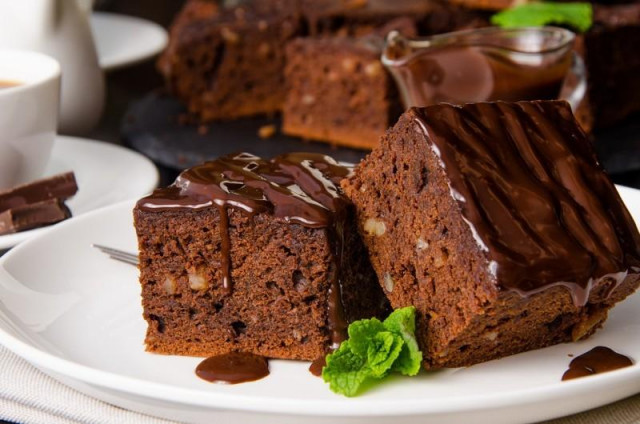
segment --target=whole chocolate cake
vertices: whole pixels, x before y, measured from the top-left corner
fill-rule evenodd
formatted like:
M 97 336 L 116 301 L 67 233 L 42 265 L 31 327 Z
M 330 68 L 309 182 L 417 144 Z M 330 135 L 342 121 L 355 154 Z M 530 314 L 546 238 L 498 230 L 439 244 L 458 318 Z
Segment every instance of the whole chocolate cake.
M 184 171 L 172 186 L 158 190 L 138 202 L 134 212 L 140 255 L 140 277 L 144 315 L 148 325 L 146 344 L 148 350 L 156 353 L 207 356 L 239 351 L 277 358 L 313 360 L 324 354 L 343 339 L 348 321 L 379 316 L 387 311 L 388 303 L 378 284 L 355 225 L 353 206 L 339 190 L 339 183 L 350 171 L 327 156 L 316 154 L 287 154 L 267 161 L 245 153 L 221 158 Z
M 344 190 L 356 205 L 359 225 L 379 279 L 394 309 L 414 304 L 418 311 L 418 339 L 425 356 L 426 368 L 465 366 L 566 341 L 579 340 L 592 334 L 605 321 L 609 308 L 636 290 L 640 281 L 640 234 L 610 179 L 599 164 L 589 142 L 564 101 L 512 102 L 483 103 L 455 106 L 446 104 L 410 109 L 382 139 L 381 144 L 356 169 L 354 175 L 343 183 Z

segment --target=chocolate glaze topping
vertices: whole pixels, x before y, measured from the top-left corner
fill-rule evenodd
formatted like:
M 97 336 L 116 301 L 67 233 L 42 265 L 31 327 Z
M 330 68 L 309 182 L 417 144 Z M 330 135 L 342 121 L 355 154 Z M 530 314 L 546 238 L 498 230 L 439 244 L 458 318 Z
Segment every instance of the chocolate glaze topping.
M 409 110 L 419 129 L 426 134 L 431 149 L 437 154 L 446 170 L 451 192 L 481 249 L 486 251 L 489 269 L 502 289 L 515 291 L 522 295 L 532 294 L 551 286 L 561 285 L 569 289 L 577 306 L 586 304 L 592 285 L 604 279 L 610 280 L 609 293 L 630 273 L 638 273 L 640 269 L 640 236 L 634 223 L 612 183 L 598 162 L 588 140 L 573 118 L 569 105 L 560 101 L 509 103 L 503 102 L 470 104 L 462 106 L 442 105 Z
M 343 236 L 342 221 L 349 204 L 339 189 L 339 181 L 351 172 L 350 168 L 344 167 L 328 156 L 311 153 L 290 153 L 266 160 L 247 153 L 240 153 L 219 158 L 183 171 L 172 186 L 156 190 L 149 196 L 138 201 L 137 207 L 148 212 L 181 209 L 196 209 L 214 207 L 220 211 L 220 223 L 219 228 L 222 244 L 223 287 L 231 294 L 232 290 L 228 208 L 233 208 L 252 216 L 261 213 L 267 213 L 287 222 L 313 228 L 328 228 L 337 250 L 333 252 L 336 267 L 340 270 Z M 345 337 L 347 324 L 342 306 L 340 272 L 336 272 L 329 291 L 328 310 L 328 326 L 331 332 L 332 345 L 337 346 Z
M 569 368 L 563 375 L 562 380 L 567 380 L 605 372 L 633 365 L 633 361 L 629 358 L 616 352 L 611 349 L 606 347 L 599 346 L 573 359 L 570 363 Z
M 201 378 L 207 381 L 230 384 L 234 384 L 258 380 L 263 378 L 269 375 L 269 365 L 267 359 L 261 356 L 248 353 L 236 352 L 231 352 L 226 354 L 210 357 L 201 362 L 197 367 L 195 373 Z

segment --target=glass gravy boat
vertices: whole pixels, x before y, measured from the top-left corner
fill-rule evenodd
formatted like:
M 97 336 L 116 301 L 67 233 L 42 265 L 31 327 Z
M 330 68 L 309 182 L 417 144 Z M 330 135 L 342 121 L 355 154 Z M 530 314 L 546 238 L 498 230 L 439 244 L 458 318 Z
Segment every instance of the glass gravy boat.
M 506 101 L 558 99 L 562 91 L 562 97 L 570 103 L 575 110 L 584 95 L 586 84 L 584 65 L 581 60 L 572 50 L 575 35 L 571 31 L 553 27 L 533 27 L 506 29 L 492 27 L 455 32 L 410 40 L 394 30 L 387 37 L 381 61 L 395 79 L 405 106 L 423 106 L 443 102 L 458 104 L 463 103 L 502 100 Z M 575 73 L 570 87 L 562 87 L 569 72 Z

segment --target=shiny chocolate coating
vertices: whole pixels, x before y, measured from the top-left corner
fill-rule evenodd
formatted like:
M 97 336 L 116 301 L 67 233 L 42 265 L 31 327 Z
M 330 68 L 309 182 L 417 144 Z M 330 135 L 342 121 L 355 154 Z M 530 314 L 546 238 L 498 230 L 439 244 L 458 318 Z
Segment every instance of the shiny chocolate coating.
M 425 134 L 430 148 L 439 158 L 447 173 L 451 193 L 481 250 L 485 251 L 489 272 L 494 275 L 500 288 L 528 295 L 556 285 L 569 288 L 576 306 L 586 305 L 592 287 L 605 278 L 609 281 L 609 294 L 630 274 L 640 272 L 640 236 L 635 224 L 610 179 L 598 162 L 590 142 L 575 120 L 567 103 L 560 101 L 509 102 L 468 104 L 459 107 L 445 104 L 409 110 L 418 130 Z

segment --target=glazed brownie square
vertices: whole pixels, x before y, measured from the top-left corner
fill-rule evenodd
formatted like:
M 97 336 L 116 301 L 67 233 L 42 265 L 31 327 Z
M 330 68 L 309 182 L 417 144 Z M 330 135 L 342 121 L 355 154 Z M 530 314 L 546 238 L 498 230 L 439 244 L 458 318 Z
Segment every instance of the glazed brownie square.
M 589 141 L 576 122 L 567 103 L 558 101 L 480 103 L 457 106 L 445 104 L 410 109 L 382 139 L 381 144 L 356 168 L 355 174 L 342 185 L 356 206 L 359 226 L 380 281 L 394 309 L 414 304 L 418 311 L 418 340 L 425 357 L 425 368 L 466 366 L 520 352 L 587 337 L 603 324 L 609 308 L 635 291 L 640 281 L 640 234 L 609 178 L 598 162 Z
M 186 104 L 190 112 L 198 116 L 202 121 L 223 120 L 277 112 L 281 109 L 284 98 L 283 72 L 285 60 L 283 47 L 286 42 L 298 34 L 300 22 L 297 10 L 290 1 L 261 1 L 213 12 L 209 18 L 199 18 L 186 23 L 182 22 L 174 29 L 170 46 L 159 61 L 159 68 L 165 79 L 169 90 Z
M 403 107 L 392 77 L 387 72 L 380 61 L 384 35 L 391 30 L 399 30 L 411 37 L 416 34 L 412 20 L 396 19 L 374 33 L 361 37 L 332 36 L 298 38 L 288 44 L 286 52 L 287 62 L 285 70 L 286 98 L 283 110 L 282 130 L 286 134 L 348 147 L 370 149 L 376 146 L 381 135 L 401 114 Z
M 388 302 L 379 286 L 356 227 L 353 207 L 335 185 L 349 171 L 323 155 L 300 156 L 288 155 L 269 161 L 245 154 L 232 157 L 224 157 L 184 171 L 173 186 L 158 190 L 138 202 L 134 214 L 140 254 L 140 277 L 144 317 L 148 324 L 145 342 L 148 351 L 165 354 L 207 356 L 239 351 L 275 358 L 314 360 L 327 352 L 344 338 L 347 323 L 356 319 L 381 316 L 388 312 Z

